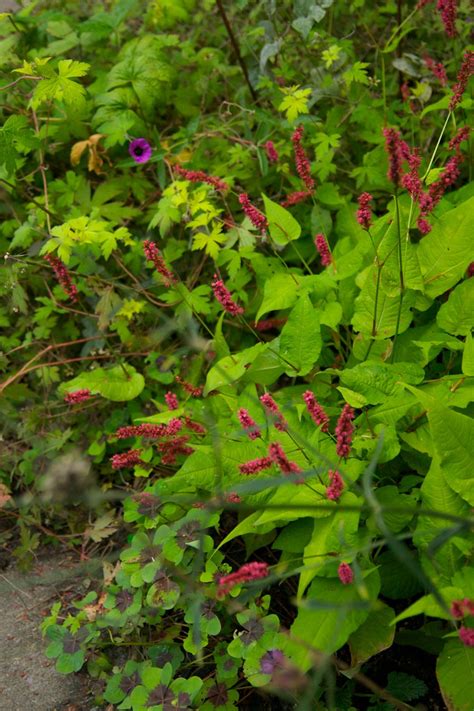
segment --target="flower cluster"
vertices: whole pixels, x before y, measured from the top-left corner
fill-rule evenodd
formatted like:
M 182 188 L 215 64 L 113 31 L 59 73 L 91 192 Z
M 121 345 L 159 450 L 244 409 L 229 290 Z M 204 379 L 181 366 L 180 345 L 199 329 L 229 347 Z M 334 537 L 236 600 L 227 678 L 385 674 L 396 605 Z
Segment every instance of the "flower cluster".
M 198 434 L 202 435 L 206 433 L 207 431 L 205 427 L 201 424 L 197 422 L 192 420 L 189 416 L 185 416 L 184 421 L 185 419 L 185 427 L 190 430 Z
M 240 465 L 239 468 L 241 474 L 248 475 L 255 474 L 259 472 L 272 466 L 273 462 L 272 458 L 268 456 L 262 457 L 252 460 Z
M 264 332 L 265 331 L 274 329 L 279 328 L 287 322 L 287 318 L 278 318 L 276 319 L 264 319 L 254 324 L 256 330 L 260 332 Z
M 329 420 L 328 416 L 322 407 L 317 401 L 312 391 L 308 390 L 303 393 L 303 398 L 309 413 L 316 425 L 321 426 L 321 431 L 327 432 L 328 428 Z
M 454 111 L 461 101 L 470 77 L 474 72 L 474 51 L 469 51 L 465 53 L 461 67 L 457 77 L 457 80 L 453 87 L 453 93 L 449 105 L 449 110 Z
M 468 615 L 474 615 L 474 600 L 467 598 L 460 600 L 454 600 L 451 605 L 451 613 L 454 618 L 460 619 Z
M 354 411 L 350 405 L 346 403 L 343 408 L 335 429 L 336 439 L 337 437 L 336 446 L 336 451 L 339 457 L 347 458 L 349 456 L 354 428 L 352 422 L 354 418 Z
M 340 474 L 337 470 L 329 470 L 329 479 L 330 483 L 326 490 L 326 496 L 328 500 L 337 501 L 340 497 L 343 491 L 344 487 L 344 483 L 342 478 Z
M 320 233 L 315 236 L 314 241 L 316 248 L 320 255 L 321 259 L 321 264 L 324 266 L 328 266 L 333 262 L 332 257 L 326 237 L 321 233 Z
M 128 148 L 130 154 L 134 161 L 139 164 L 147 162 L 151 158 L 152 150 L 150 144 L 143 138 L 138 138 L 131 141 Z
M 283 474 L 301 473 L 301 468 L 294 462 L 289 461 L 283 449 L 279 443 L 270 443 L 268 455 L 272 462 L 277 465 Z
M 47 253 L 44 258 L 51 266 L 60 285 L 73 302 L 77 301 L 78 297 L 78 291 L 76 286 L 73 282 L 66 266 L 59 258 Z
M 419 197 L 420 215 L 418 222 L 418 226 L 421 232 L 425 234 L 431 230 L 431 226 L 424 218 L 432 212 L 443 196 L 447 188 L 454 184 L 459 176 L 459 164 L 461 159 L 459 153 L 448 160 L 438 180 L 430 185 L 427 192 L 422 192 Z
M 143 246 L 145 256 L 147 260 L 153 262 L 157 271 L 163 278 L 164 286 L 169 286 L 174 283 L 176 279 L 172 272 L 168 268 L 156 244 L 149 240 L 145 240 Z
M 222 280 L 218 279 L 217 275 L 214 273 L 213 281 L 211 285 L 215 296 L 226 312 L 234 316 L 240 315 L 244 313 L 244 309 L 233 301 L 230 291 L 225 286 Z
M 172 465 L 176 464 L 176 459 L 178 455 L 190 455 L 194 451 L 192 447 L 188 445 L 189 437 L 188 435 L 182 435 L 171 440 L 158 443 L 158 449 L 162 455 L 162 460 L 163 464 Z
M 371 212 L 370 203 L 373 198 L 371 194 L 367 192 L 365 192 L 360 195 L 358 199 L 358 203 L 359 207 L 357 211 L 357 221 L 364 229 L 368 230 L 371 225 L 371 219 L 372 215 Z
M 470 130 L 470 126 L 465 126 L 458 129 L 456 134 L 449 142 L 448 147 L 450 151 L 455 151 L 458 155 L 460 151 L 460 144 L 465 141 L 469 140 Z
M 234 587 L 243 583 L 265 578 L 269 575 L 269 567 L 267 563 L 254 562 L 245 564 L 233 573 L 218 578 L 217 597 L 223 597 Z
M 176 166 L 175 170 L 183 178 L 192 182 L 203 182 L 210 185 L 216 189 L 223 192 L 229 189 L 229 185 L 224 181 L 217 177 L 208 175 L 202 171 L 197 171 L 187 170 L 179 166 Z
M 453 38 L 457 35 L 455 23 L 457 14 L 457 0 L 438 0 L 437 5 L 437 9 L 440 13 L 445 30 L 448 37 Z
M 458 633 L 460 639 L 464 645 L 470 647 L 474 647 L 474 628 L 470 628 L 463 626 L 461 626 Z
M 89 389 L 86 388 L 73 391 L 65 394 L 64 401 L 68 404 L 75 404 L 83 402 L 89 400 L 91 397 L 91 393 Z
M 279 159 L 279 157 L 278 152 L 277 152 L 273 142 L 269 139 L 265 144 L 264 146 L 266 151 L 266 153 L 268 160 L 272 163 L 277 163 Z
M 430 72 L 437 78 L 443 87 L 447 85 L 448 79 L 445 67 L 441 62 L 437 62 L 429 56 L 425 56 L 424 61 L 425 65 Z
M 353 582 L 354 577 L 352 569 L 348 563 L 342 562 L 338 568 L 338 576 L 342 584 L 347 585 Z
M 301 124 L 294 132 L 292 136 L 293 147 L 294 147 L 296 169 L 299 176 L 304 183 L 307 189 L 311 192 L 313 192 L 316 184 L 311 176 L 311 167 L 310 162 L 301 143 L 304 132 L 304 128 Z
M 202 394 L 202 387 L 194 386 L 190 383 L 181 378 L 178 374 L 175 378 L 176 382 L 180 384 L 186 392 L 195 397 L 200 397 Z
M 244 429 L 248 437 L 253 440 L 261 437 L 260 429 L 257 424 L 250 415 L 246 409 L 240 408 L 238 412 L 238 416 L 240 423 Z
M 281 201 L 281 206 L 285 208 L 289 207 L 304 201 L 312 195 L 312 191 L 307 190 L 305 191 L 296 191 L 288 195 L 282 203 Z
M 268 414 L 274 418 L 274 424 L 275 428 L 281 431 L 286 431 L 288 427 L 287 423 L 277 404 L 273 398 L 268 392 L 260 397 L 260 401 L 263 405 Z
M 402 177 L 402 184 L 408 191 L 413 199 L 413 200 L 418 201 L 422 191 L 422 182 L 419 173 L 419 167 L 421 162 L 421 158 L 418 151 L 416 149 L 408 152 L 407 158 L 409 169 Z
M 176 410 L 179 408 L 179 404 L 177 396 L 173 393 L 171 392 L 167 392 L 164 397 L 169 410 Z
M 112 468 L 115 470 L 132 467 L 138 464 L 143 463 L 140 457 L 142 450 L 140 449 L 132 449 L 127 452 L 116 454 L 111 457 Z
M 250 201 L 247 193 L 241 193 L 239 196 L 239 201 L 245 214 L 256 228 L 264 235 L 268 226 L 268 222 L 266 216 L 253 205 Z
M 155 439 L 173 436 L 179 432 L 182 428 L 182 422 L 177 418 L 173 418 L 167 425 L 161 424 L 143 423 L 139 425 L 124 426 L 118 429 L 113 435 L 119 439 L 123 439 L 131 437 L 144 437 L 148 439 Z
M 388 155 L 389 161 L 389 168 L 387 174 L 388 179 L 393 182 L 394 186 L 398 187 L 400 183 L 401 171 L 401 167 L 403 156 L 403 148 L 406 144 L 402 143 L 399 131 L 393 128 L 383 128 L 383 134 L 385 138 L 385 149 Z

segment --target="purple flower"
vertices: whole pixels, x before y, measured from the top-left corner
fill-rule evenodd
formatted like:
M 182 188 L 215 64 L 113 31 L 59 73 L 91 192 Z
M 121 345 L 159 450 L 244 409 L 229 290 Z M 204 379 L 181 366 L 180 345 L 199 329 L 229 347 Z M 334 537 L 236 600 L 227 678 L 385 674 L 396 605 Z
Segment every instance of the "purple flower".
M 281 666 L 283 661 L 284 657 L 283 653 L 277 649 L 273 649 L 266 653 L 261 659 L 261 663 L 260 668 L 262 673 L 267 674 L 273 674 L 275 668 Z
M 150 158 L 152 154 L 152 150 L 150 144 L 143 138 L 137 138 L 130 142 L 129 147 L 129 152 L 132 157 L 136 163 L 143 163 L 147 162 Z

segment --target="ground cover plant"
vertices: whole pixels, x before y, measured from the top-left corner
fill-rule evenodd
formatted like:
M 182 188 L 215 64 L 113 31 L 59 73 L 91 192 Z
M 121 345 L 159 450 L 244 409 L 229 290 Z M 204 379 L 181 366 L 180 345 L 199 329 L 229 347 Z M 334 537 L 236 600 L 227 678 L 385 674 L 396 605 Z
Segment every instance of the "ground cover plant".
M 1 269 L 0 341 L 2 448 L 0 470 L 1 546 L 27 571 L 41 546 L 72 549 L 86 572 L 73 597 L 57 601 L 42 625 L 46 654 L 64 675 L 84 670 L 93 678 L 99 707 L 139 710 L 204 709 L 440 709 L 471 711 L 474 704 L 474 570 L 472 562 L 474 340 L 474 200 L 470 122 L 474 54 L 469 43 L 469 3 L 455 0 L 387 2 L 166 0 L 65 3 L 33 2 L 0 15 L 2 76 L 0 121 Z

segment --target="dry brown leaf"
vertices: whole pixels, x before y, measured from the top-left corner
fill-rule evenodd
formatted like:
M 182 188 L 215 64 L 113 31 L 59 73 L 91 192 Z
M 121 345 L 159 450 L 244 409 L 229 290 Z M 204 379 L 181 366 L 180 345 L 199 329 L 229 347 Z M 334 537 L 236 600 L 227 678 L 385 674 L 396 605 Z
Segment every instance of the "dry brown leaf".
M 73 166 L 77 165 L 80 161 L 81 157 L 83 153 L 89 146 L 89 140 L 81 141 L 74 144 L 71 149 L 70 156 L 70 161 Z

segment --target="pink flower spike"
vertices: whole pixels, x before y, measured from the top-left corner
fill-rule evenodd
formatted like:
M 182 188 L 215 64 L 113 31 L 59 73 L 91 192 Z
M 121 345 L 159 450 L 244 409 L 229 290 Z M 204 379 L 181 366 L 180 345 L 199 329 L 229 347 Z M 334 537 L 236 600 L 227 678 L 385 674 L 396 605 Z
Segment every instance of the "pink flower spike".
M 438 0 L 437 5 L 437 9 L 440 13 L 441 17 L 447 36 L 451 38 L 456 37 L 457 33 L 455 24 L 457 13 L 457 0 Z
M 470 130 L 470 126 L 465 126 L 458 129 L 456 134 L 449 142 L 448 147 L 450 151 L 455 151 L 458 155 L 460 152 L 460 144 L 465 141 L 469 140 Z
M 233 316 L 244 314 L 244 309 L 233 300 L 230 291 L 225 286 L 222 280 L 218 279 L 218 275 L 214 274 L 214 280 L 211 285 L 215 296 L 226 312 Z
M 301 143 L 304 131 L 304 128 L 301 124 L 294 132 L 292 136 L 293 147 L 294 147 L 296 169 L 299 176 L 304 183 L 307 189 L 311 192 L 313 192 L 315 187 L 315 182 L 311 175 L 311 164 Z
M 91 393 L 89 389 L 85 388 L 81 389 L 67 393 L 64 397 L 64 401 L 69 404 L 74 404 L 83 402 L 89 400 L 91 397 Z
M 234 586 L 244 583 L 268 577 L 269 573 L 269 567 L 267 563 L 253 562 L 242 566 L 235 572 L 225 576 L 220 576 L 218 580 L 217 597 L 223 598 Z
M 419 217 L 417 221 L 417 226 L 421 234 L 424 235 L 428 234 L 431 231 L 432 227 L 430 223 L 424 218 Z
M 303 393 L 303 398 L 305 402 L 307 409 L 315 424 L 321 427 L 321 432 L 327 432 L 328 428 L 329 420 L 328 416 L 322 407 L 317 401 L 312 391 L 308 390 Z
M 342 584 L 347 585 L 352 583 L 354 579 L 354 575 L 352 569 L 348 563 L 342 562 L 338 568 L 338 576 Z
M 242 500 L 240 496 L 235 492 L 230 492 L 226 497 L 226 502 L 233 504 L 238 504 L 242 502 Z
M 336 451 L 339 457 L 348 458 L 352 441 L 352 436 L 354 429 L 352 422 L 354 418 L 354 411 L 351 406 L 346 403 L 343 408 L 335 429 L 335 432 L 337 440 L 336 445 Z
M 269 140 L 264 145 L 269 162 L 273 163 L 277 163 L 279 159 L 279 156 L 277 151 L 276 150 L 273 142 Z
M 239 470 L 241 474 L 248 475 L 255 474 L 263 470 L 271 467 L 273 463 L 272 457 L 261 457 L 247 462 L 239 466 Z
M 312 191 L 307 190 L 305 191 L 297 191 L 289 194 L 281 204 L 282 207 L 286 208 L 304 201 L 308 198 L 312 196 Z
M 174 393 L 168 391 L 165 395 L 165 400 L 168 406 L 169 411 L 170 410 L 177 410 L 179 407 L 179 403 L 177 397 Z
M 373 198 L 372 195 L 367 192 L 363 192 L 358 199 L 359 208 L 357 211 L 357 221 L 364 229 L 368 230 L 371 225 L 371 209 L 369 205 Z
M 208 175 L 202 171 L 197 171 L 187 170 L 177 165 L 175 169 L 177 173 L 185 179 L 191 182 L 203 182 L 210 185 L 216 189 L 223 192 L 229 189 L 229 185 L 217 177 Z
M 402 143 L 400 134 L 395 128 L 383 128 L 383 134 L 385 138 L 385 147 L 389 160 L 389 167 L 387 176 L 393 183 L 396 188 L 400 183 L 400 178 L 402 154 Z
M 78 291 L 76 286 L 73 282 L 66 266 L 59 258 L 54 256 L 51 254 L 44 255 L 44 260 L 48 262 L 52 268 L 58 282 L 65 292 L 73 302 L 78 301 Z
M 246 434 L 250 439 L 254 440 L 261 437 L 260 429 L 257 424 L 250 415 L 246 409 L 240 408 L 238 412 L 238 416 L 240 423 L 244 429 Z
M 268 392 L 260 397 L 260 401 L 263 405 L 268 414 L 273 417 L 274 421 L 273 423 L 276 429 L 283 431 L 287 431 L 288 425 L 279 408 L 277 404 L 273 398 Z
M 458 106 L 461 101 L 470 77 L 474 72 L 474 51 L 469 51 L 464 54 L 464 59 L 457 77 L 457 81 L 453 87 L 453 94 L 450 101 L 449 110 L 452 111 Z
M 315 236 L 314 241 L 316 248 L 320 255 L 321 259 L 321 264 L 326 267 L 330 265 L 333 261 L 331 253 L 325 236 L 321 232 Z
M 441 62 L 437 62 L 430 57 L 425 55 L 424 61 L 425 65 L 430 72 L 437 78 L 442 86 L 446 86 L 448 80 L 445 67 Z
M 458 631 L 459 637 L 464 645 L 470 647 L 474 647 L 474 628 L 468 628 L 464 626 L 461 626 Z
M 326 490 L 326 496 L 328 500 L 336 501 L 339 500 L 344 488 L 344 483 L 342 478 L 338 471 L 334 470 L 329 470 L 329 479 L 330 483 Z
M 142 449 L 132 449 L 127 452 L 116 454 L 111 457 L 112 468 L 115 470 L 132 467 L 143 462 L 140 458 Z
M 153 262 L 157 271 L 163 278 L 164 285 L 168 287 L 172 284 L 176 282 L 176 278 L 168 268 L 156 244 L 149 240 L 145 240 L 143 244 L 144 253 L 147 260 Z
M 283 449 L 279 443 L 270 443 L 269 448 L 269 457 L 273 463 L 275 463 L 280 469 L 283 474 L 301 473 L 301 468 L 295 463 L 289 461 Z
M 247 193 L 241 193 L 239 196 L 239 201 L 245 214 L 256 228 L 264 235 L 268 226 L 268 222 L 266 216 L 253 205 L 250 201 Z

